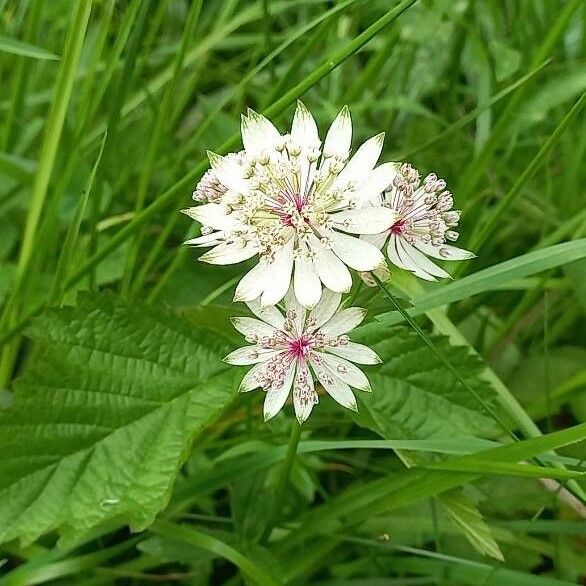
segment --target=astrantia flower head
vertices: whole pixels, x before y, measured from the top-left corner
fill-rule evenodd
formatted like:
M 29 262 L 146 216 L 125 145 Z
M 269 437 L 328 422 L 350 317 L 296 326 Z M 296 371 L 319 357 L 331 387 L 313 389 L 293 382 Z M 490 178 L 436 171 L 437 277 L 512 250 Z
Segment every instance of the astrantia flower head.
M 475 254 L 448 244 L 447 241 L 456 241 L 459 235 L 455 229 L 459 223 L 460 211 L 451 210 L 454 202 L 451 193 L 446 190 L 446 183 L 434 174 L 429 174 L 422 182 L 418 171 L 408 164 L 398 166 L 396 175 L 382 195 L 382 204 L 394 213 L 394 220 L 379 234 L 362 236 L 363 239 L 380 248 L 387 244 L 386 250 L 389 259 L 394 265 L 412 272 L 417 276 L 426 280 L 435 281 L 437 277 L 450 277 L 448 273 L 431 261 L 427 256 L 443 260 L 463 260 L 473 258 Z
M 352 363 L 365 364 L 376 364 L 382 362 L 377 354 L 366 346 L 351 342 L 346 334 L 360 323 L 366 314 L 365 310 L 356 307 L 339 310 L 341 295 L 325 289 L 320 300 L 309 313 L 296 299 L 292 291 L 287 294 L 285 301 L 285 315 L 276 307 L 261 307 L 259 300 L 248 303 L 249 308 L 259 319 L 247 317 L 233 318 L 233 324 L 252 345 L 235 350 L 224 359 L 227 363 L 238 365 L 255 365 L 245 376 L 240 386 L 241 393 L 261 387 L 265 391 L 264 416 L 266 421 L 279 412 L 285 403 L 292 389 L 293 403 L 297 419 L 301 423 L 307 419 L 318 399 L 314 381 L 318 381 L 332 398 L 343 406 L 353 410 L 357 410 L 356 401 L 351 387 L 370 392 L 370 385 L 364 373 Z
M 349 159 L 352 130 L 349 110 L 344 107 L 332 124 L 322 145 L 314 119 L 303 104 L 298 103 L 290 134 L 282 135 L 268 119 L 250 110 L 242 120 L 242 137 L 244 150 L 224 157 L 209 152 L 211 168 L 204 176 L 194 192 L 194 198 L 204 204 L 184 211 L 203 225 L 202 235 L 186 243 L 197 246 L 213 246 L 199 260 L 214 264 L 233 264 L 259 255 L 259 262 L 243 278 L 236 289 L 235 300 L 250 301 L 259 298 L 262 306 L 274 305 L 284 297 L 292 281 L 296 297 L 303 306 L 312 307 L 321 299 L 322 286 L 334 292 L 347 292 L 352 285 L 348 267 L 360 271 L 371 271 L 385 262 L 379 249 L 355 235 L 379 233 L 395 222 L 395 212 L 379 203 L 373 207 L 372 199 L 380 195 L 395 174 L 394 164 L 388 163 L 375 168 L 383 146 L 383 133 L 368 139 Z

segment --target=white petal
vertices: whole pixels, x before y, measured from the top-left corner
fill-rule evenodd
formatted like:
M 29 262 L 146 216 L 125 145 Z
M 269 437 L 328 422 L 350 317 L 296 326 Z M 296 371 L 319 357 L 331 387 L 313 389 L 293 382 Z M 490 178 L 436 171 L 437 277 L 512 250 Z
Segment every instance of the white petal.
M 377 166 L 367 177 L 362 185 L 359 185 L 357 190 L 353 193 L 353 197 L 362 203 L 370 203 L 373 205 L 380 205 L 382 200 L 381 195 L 392 183 L 398 172 L 396 163 L 388 162 Z
M 306 314 L 306 308 L 300 303 L 295 294 L 294 287 L 291 286 L 286 295 L 284 301 L 285 308 L 288 313 L 290 312 L 295 315 L 294 324 L 295 331 L 299 336 L 303 334 Z
M 291 133 L 291 138 L 293 143 L 303 148 L 319 148 L 320 143 L 317 126 L 310 112 L 301 101 L 298 101 L 292 124 Z
M 383 246 L 390 233 L 390 230 L 385 231 L 377 234 L 366 234 L 361 236 L 360 239 L 365 241 L 375 246 L 380 250 Z
M 475 258 L 475 254 L 464 249 L 445 244 L 438 246 L 434 246 L 429 244 L 425 244 L 417 241 L 414 244 L 420 251 L 434 258 L 445 260 L 465 260 Z
M 258 318 L 279 330 L 283 330 L 284 322 L 284 317 L 280 311 L 274 306 L 262 306 L 258 298 L 246 303 L 250 309 Z
M 258 264 L 253 267 L 240 281 L 236 288 L 234 296 L 234 301 L 251 301 L 257 299 L 262 293 L 264 289 L 265 278 L 267 273 L 268 265 L 264 260 L 260 260 Z
M 405 255 L 401 242 L 401 237 L 391 234 L 387 248 L 387 253 L 390 261 L 398 267 L 412 272 L 417 276 L 425 280 L 432 281 L 436 281 L 436 278 L 432 275 L 423 270 L 409 257 Z
M 244 176 L 244 167 L 237 162 L 233 157 L 223 157 L 208 150 L 208 157 L 212 168 L 216 176 L 220 182 L 230 189 L 242 193 L 248 191 L 248 182 Z
M 346 158 L 350 150 L 352 134 L 352 126 L 350 113 L 348 107 L 344 106 L 335 119 L 329 129 L 324 143 L 323 152 L 331 156 L 336 156 L 342 159 Z
M 221 242 L 224 238 L 225 232 L 223 231 L 214 231 L 214 232 L 196 237 L 188 240 L 183 243 L 185 245 L 189 245 L 199 247 L 212 246 Z
M 293 387 L 293 403 L 297 419 L 300 425 L 307 420 L 314 406 L 318 401 L 318 396 L 314 389 L 314 385 L 312 376 L 305 362 L 298 362 L 297 371 Z
M 279 350 L 269 349 L 256 345 L 248 346 L 235 350 L 226 356 L 223 360 L 225 362 L 232 365 L 248 365 L 266 361 L 281 351 Z
M 238 392 L 249 392 L 261 386 L 257 379 L 257 375 L 261 374 L 267 366 L 267 363 L 263 361 L 257 364 L 251 369 L 248 371 L 242 380 L 239 387 Z
M 336 229 L 355 234 L 378 234 L 390 228 L 395 222 L 397 218 L 396 213 L 386 207 L 371 207 L 367 208 L 349 210 L 329 215 Z
M 450 278 L 449 274 L 430 260 L 422 253 L 404 240 L 401 244 L 406 255 L 423 270 L 432 275 L 442 278 Z
M 278 143 L 281 139 L 281 135 L 273 124 L 265 117 L 249 109 L 246 116 L 242 116 L 241 125 L 242 139 L 245 150 L 255 158 L 264 151 L 269 152 L 273 151 Z
M 332 250 L 346 265 L 359 271 L 369 271 L 374 269 L 379 265 L 384 263 L 384 258 L 381 252 L 374 246 L 364 241 L 354 237 L 333 231 L 328 231 L 328 236 L 330 237 Z
M 258 253 L 258 249 L 255 244 L 249 243 L 245 246 L 233 243 L 228 243 L 224 242 L 217 245 L 199 257 L 198 260 L 211 264 L 216 264 L 220 265 L 229 264 L 235 264 L 248 259 Z
M 347 333 L 359 325 L 363 320 L 367 313 L 365 309 L 355 307 L 351 307 L 342 310 L 334 314 L 332 318 L 321 327 L 320 332 L 329 337 L 336 337 Z
M 370 384 L 365 374 L 356 366 L 344 358 L 329 354 L 320 352 L 319 354 L 323 358 L 325 366 L 333 375 L 352 387 L 356 388 L 363 391 L 370 392 L 371 390 Z
M 283 245 L 275 254 L 274 260 L 268 264 L 265 282 L 265 288 L 261 298 L 261 303 L 263 306 L 270 305 L 276 305 L 286 294 L 290 284 L 293 264 L 293 237 L 288 242 Z
M 266 336 L 269 337 L 273 335 L 277 330 L 271 325 L 261 320 L 249 317 L 234 317 L 230 320 L 236 330 L 243 334 L 246 338 L 261 338 Z
M 339 307 L 341 300 L 341 293 L 331 291 L 326 289 L 322 292 L 322 296 L 320 300 L 311 312 L 310 316 L 314 319 L 315 323 L 313 329 L 319 328 L 331 318 Z
M 315 254 L 314 263 L 319 276 L 324 286 L 333 291 L 341 293 L 350 291 L 352 284 L 351 276 L 345 264 L 330 250 L 325 248 L 315 236 L 311 236 L 309 240 L 310 247 Z
M 299 257 L 295 259 L 294 280 L 294 287 L 295 295 L 300 303 L 306 307 L 313 307 L 320 299 L 322 292 L 322 286 L 312 260 L 310 260 Z
M 241 225 L 238 216 L 232 213 L 227 214 L 225 205 L 214 203 L 209 203 L 184 209 L 182 212 L 191 218 L 199 222 L 203 225 L 208 226 L 216 230 L 233 230 L 237 228 Z
M 430 281 L 437 281 L 435 275 L 436 271 L 429 271 L 425 265 L 420 263 L 417 259 L 410 255 L 408 250 L 409 244 L 405 242 L 403 238 L 394 234 L 390 239 L 388 248 L 389 258 L 393 263 L 400 267 L 410 271 L 420 278 Z M 431 262 L 425 259 L 430 264 L 435 267 Z M 446 272 L 445 276 L 449 276 Z
M 334 182 L 333 188 L 344 188 L 351 180 L 357 184 L 364 180 L 373 169 L 380 156 L 384 141 L 384 132 L 369 139 L 363 144 L 359 148 L 342 171 Z
M 356 400 L 352 391 L 349 386 L 337 377 L 332 375 L 328 369 L 317 365 L 312 360 L 311 364 L 319 381 L 330 396 L 341 405 L 352 410 L 357 411 L 357 407 Z
M 378 355 L 370 348 L 364 345 L 351 342 L 349 342 L 345 345 L 335 346 L 326 346 L 325 351 L 359 364 L 369 365 L 382 363 L 382 361 Z
M 278 413 L 285 403 L 289 394 L 295 374 L 296 368 L 296 362 L 291 360 L 283 385 L 276 389 L 272 388 L 267 391 L 264 403 L 263 412 L 264 410 L 264 420 L 267 421 Z

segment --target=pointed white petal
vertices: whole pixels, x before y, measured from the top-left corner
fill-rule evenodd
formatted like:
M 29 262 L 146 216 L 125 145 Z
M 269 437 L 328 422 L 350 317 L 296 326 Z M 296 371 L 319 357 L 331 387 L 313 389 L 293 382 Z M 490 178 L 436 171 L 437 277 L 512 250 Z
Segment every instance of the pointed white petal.
M 343 188 L 351 181 L 358 184 L 366 178 L 373 169 L 380 156 L 384 141 L 384 132 L 369 139 L 363 144 L 359 148 L 342 171 L 334 182 L 333 188 Z
M 217 245 L 199 257 L 198 260 L 211 264 L 223 265 L 226 264 L 235 264 L 248 259 L 257 254 L 258 250 L 254 244 L 249 243 L 245 246 L 233 243 L 224 242 Z
M 374 269 L 379 265 L 384 263 L 384 258 L 381 252 L 374 246 L 360 239 L 331 230 L 327 232 L 331 240 L 332 251 L 347 265 L 352 268 L 359 271 L 369 271 Z
M 232 317 L 231 321 L 236 330 L 243 334 L 246 337 L 252 339 L 258 339 L 271 336 L 277 331 L 273 326 L 258 319 L 247 317 Z
M 317 365 L 311 360 L 311 364 L 319 381 L 330 396 L 341 405 L 354 411 L 357 411 L 357 407 L 356 400 L 352 391 L 349 386 L 337 377 L 332 375 L 329 370 L 322 366 Z
M 356 366 L 347 360 L 343 358 L 330 354 L 325 353 L 319 353 L 322 358 L 327 369 L 334 375 L 352 387 L 365 391 L 370 392 L 371 388 L 368 380 L 365 374 Z
M 342 310 L 334 314 L 333 317 L 323 325 L 319 331 L 328 337 L 336 337 L 347 333 L 359 325 L 363 320 L 367 313 L 365 309 L 355 307 L 351 307 Z
M 340 305 L 341 299 L 341 294 L 337 292 L 334 292 L 326 288 L 322 293 L 322 296 L 320 300 L 311 312 L 310 317 L 314 318 L 315 324 L 312 329 L 318 329 L 332 317 Z
M 475 257 L 476 255 L 470 251 L 453 246 L 445 244 L 438 246 L 434 246 L 429 244 L 425 244 L 417 241 L 413 244 L 422 252 L 431 257 L 443 260 L 467 260 Z
M 403 268 L 412 272 L 420 278 L 430 281 L 437 281 L 436 277 L 419 264 L 408 253 L 406 249 L 406 244 L 403 238 L 399 236 L 397 236 L 389 241 L 389 247 L 391 246 L 391 242 L 393 242 L 394 250 L 394 256 Z
M 232 365 L 248 365 L 266 361 L 281 351 L 279 350 L 269 349 L 256 345 L 248 346 L 235 350 L 226 356 L 223 360 L 225 362 Z
M 350 342 L 345 345 L 335 346 L 326 346 L 325 351 L 327 352 L 359 364 L 369 365 L 382 363 L 382 361 L 378 355 L 370 348 L 364 345 Z
M 293 264 L 293 237 L 288 242 L 283 245 L 275 254 L 274 260 L 268 264 L 265 282 L 265 288 L 261 298 L 261 303 L 263 306 L 270 305 L 276 305 L 284 297 L 288 290 L 290 283 Z
M 350 113 L 348 107 L 344 106 L 335 119 L 329 129 L 325 139 L 323 151 L 324 155 L 335 156 L 345 160 L 350 150 L 352 134 L 352 126 Z
M 360 239 L 371 244 L 380 250 L 381 250 L 384 244 L 390 233 L 390 229 L 376 234 L 365 234 L 360 237 Z
M 223 157 L 208 150 L 208 157 L 212 168 L 218 180 L 228 188 L 241 193 L 248 191 L 248 182 L 244 176 L 244 167 L 237 162 L 233 157 Z
M 240 384 L 238 391 L 241 392 L 249 392 L 257 388 L 261 387 L 259 380 L 260 377 L 267 366 L 267 363 L 263 361 L 257 364 L 246 373 Z
M 302 305 L 306 307 L 313 307 L 320 299 L 322 292 L 322 286 L 312 260 L 310 260 L 299 257 L 295 259 L 294 280 L 294 286 L 295 296 Z
M 307 420 L 314 406 L 318 401 L 318 396 L 314 389 L 313 379 L 306 362 L 298 362 L 297 371 L 293 387 L 293 402 L 296 416 L 300 425 Z
M 401 242 L 402 238 L 392 233 L 387 248 L 388 259 L 396 266 L 412 272 L 417 276 L 425 280 L 431 281 L 435 281 L 436 278 L 420 268 L 417 264 L 412 261 L 409 257 L 405 256 Z
M 234 301 L 251 301 L 257 299 L 262 293 L 264 289 L 265 278 L 267 273 L 268 266 L 266 262 L 261 259 L 258 264 L 253 267 L 240 281 L 236 288 L 234 296 Z
M 304 330 L 305 320 L 307 312 L 305 307 L 300 303 L 295 294 L 294 287 L 291 286 L 284 299 L 285 309 L 287 313 L 292 313 L 295 317 L 293 321 L 296 334 L 301 335 Z
M 212 246 L 220 243 L 224 238 L 225 232 L 221 231 L 216 231 L 209 234 L 202 235 L 188 240 L 182 244 L 187 245 L 198 247 Z
M 354 193 L 350 195 L 361 204 L 370 204 L 376 206 L 380 206 L 382 202 L 382 193 L 392 184 L 393 180 L 397 174 L 397 164 L 389 162 L 377 166 L 366 178 Z
M 450 278 L 450 275 L 444 270 L 431 261 L 422 253 L 410 244 L 404 241 L 401 244 L 406 255 L 420 268 L 431 275 L 442 278 Z
M 341 293 L 347 292 L 351 289 L 352 283 L 351 275 L 343 262 L 330 250 L 325 248 L 315 236 L 311 236 L 309 241 L 310 247 L 315 254 L 314 263 L 320 279 L 325 287 L 333 291 Z
M 265 422 L 266 421 L 275 416 L 281 409 L 285 403 L 289 394 L 294 379 L 296 368 L 296 361 L 291 361 L 282 386 L 278 388 L 272 388 L 267 391 L 263 409 Z
M 331 220 L 337 229 L 354 234 L 378 234 L 390 228 L 395 222 L 397 218 L 396 213 L 386 207 L 370 207 L 366 208 L 349 210 L 330 215 Z
M 265 117 L 249 109 L 246 117 L 242 115 L 241 126 L 242 138 L 244 147 L 247 153 L 255 157 L 259 155 L 264 151 L 269 153 L 274 150 L 276 146 L 281 139 L 281 135 L 273 124 Z
M 225 205 L 214 203 L 209 203 L 184 209 L 182 212 L 191 218 L 199 222 L 203 225 L 208 226 L 216 230 L 234 230 L 240 226 L 240 222 L 238 216 L 232 213 L 227 214 Z
M 320 143 L 317 126 L 310 112 L 302 102 L 298 101 L 292 124 L 291 133 L 291 138 L 293 143 L 303 148 L 319 148 Z
M 283 330 L 284 322 L 284 317 L 280 311 L 274 306 L 262 306 L 258 298 L 246 303 L 250 309 L 258 318 L 279 330 Z

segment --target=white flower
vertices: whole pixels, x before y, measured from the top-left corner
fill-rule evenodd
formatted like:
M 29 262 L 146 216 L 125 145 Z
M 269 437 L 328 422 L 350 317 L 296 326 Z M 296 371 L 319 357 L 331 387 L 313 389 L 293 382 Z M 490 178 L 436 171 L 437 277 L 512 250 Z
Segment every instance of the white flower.
M 350 387 L 370 392 L 370 385 L 364 373 L 352 363 L 365 364 L 376 364 L 382 362 L 377 354 L 366 346 L 351 342 L 346 334 L 363 321 L 366 311 L 356 307 L 339 310 L 341 295 L 327 290 L 310 313 L 298 302 L 290 289 L 285 300 L 285 316 L 276 306 L 262 307 L 258 300 L 248 303 L 249 308 L 259 319 L 247 317 L 233 318 L 232 323 L 252 345 L 235 350 L 224 359 L 227 363 L 237 365 L 256 365 L 244 376 L 239 391 L 246 392 L 261 387 L 265 390 L 264 413 L 265 421 L 277 414 L 285 403 L 292 389 L 293 403 L 297 419 L 301 423 L 307 419 L 318 400 L 318 395 L 314 386 L 314 379 L 318 381 L 336 402 L 347 408 L 357 410 L 355 397 Z
M 390 163 L 374 168 L 382 150 L 384 134 L 379 134 L 369 139 L 349 158 L 352 130 L 349 111 L 345 106 L 331 125 L 322 147 L 315 121 L 305 106 L 299 102 L 294 117 L 290 134 L 282 135 L 268 119 L 250 109 L 242 119 L 243 151 L 223 157 L 209 152 L 211 167 L 194 192 L 194 199 L 208 203 L 184 211 L 203 225 L 201 236 L 187 241 L 188 245 L 214 247 L 199 258 L 211 264 L 233 264 L 259 255 L 259 262 L 243 277 L 236 290 L 234 300 L 249 301 L 259 298 L 262 306 L 274 305 L 284 297 L 292 281 L 296 297 L 303 306 L 312 307 L 320 300 L 323 286 L 335 292 L 348 292 L 352 282 L 348 267 L 360 271 L 370 271 L 385 262 L 379 249 L 354 235 L 379 233 L 394 222 L 394 213 L 380 204 L 373 206 L 372 200 L 379 196 L 395 174 L 394 165 Z
M 449 245 L 445 242 L 457 240 L 459 234 L 455 230 L 459 221 L 460 211 L 452 210 L 453 200 L 451 193 L 445 190 L 447 184 L 432 173 L 421 182 L 419 174 L 410 164 L 403 164 L 398 168 L 395 176 L 382 196 L 382 204 L 394 212 L 396 218 L 385 230 L 375 235 L 366 235 L 362 238 L 381 249 L 388 240 L 386 251 L 389 259 L 394 265 L 412 272 L 417 276 L 426 280 L 435 281 L 437 277 L 451 277 L 448 273 L 431 261 L 428 257 L 445 260 L 466 260 L 475 256 L 472 252 Z

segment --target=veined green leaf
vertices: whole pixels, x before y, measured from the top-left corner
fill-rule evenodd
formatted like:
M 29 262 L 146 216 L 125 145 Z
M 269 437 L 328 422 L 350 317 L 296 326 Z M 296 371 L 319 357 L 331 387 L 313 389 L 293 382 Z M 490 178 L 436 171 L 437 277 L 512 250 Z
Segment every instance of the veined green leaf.
M 60 529 L 67 538 L 77 538 L 105 521 L 128 523 L 135 531 L 147 527 L 168 500 L 173 481 L 193 439 L 214 421 L 235 395 L 235 369 L 228 369 L 221 360 L 230 345 L 219 333 L 188 323 L 171 314 L 135 304 L 125 305 L 111 295 L 97 296 L 81 296 L 78 307 L 49 311 L 33 324 L 29 333 L 37 345 L 23 376 L 16 382 L 14 406 L 0 414 L 0 542 L 19 538 L 28 543 L 49 530 Z
M 405 328 L 396 328 L 391 331 L 380 327 L 364 330 L 367 336 L 359 335 L 360 341 L 368 343 L 382 357 L 383 363 L 375 368 L 369 376 L 373 389 L 372 394 L 359 394 L 359 412 L 353 417 L 362 426 L 371 429 L 386 439 L 426 439 L 459 436 L 489 436 L 497 427 L 474 399 L 445 368 L 433 352 L 422 344 L 417 334 Z M 465 347 L 451 346 L 446 337 L 438 337 L 433 340 L 458 367 L 460 374 L 489 402 L 493 392 L 490 386 L 478 377 L 485 366 L 479 358 L 470 354 Z
M 503 555 L 499 547 L 483 517 L 476 505 L 461 489 L 455 489 L 442 494 L 438 495 L 438 501 L 447 514 L 450 519 L 464 534 L 467 538 L 478 551 L 483 554 L 499 560 L 504 561 Z
M 536 274 L 577 260 L 586 257 L 586 239 L 581 239 L 570 242 L 566 242 L 531 252 L 526 254 L 482 270 L 446 285 L 442 285 L 414 300 L 415 307 L 407 311 L 412 317 L 420 315 L 432 309 L 458 301 L 472 296 L 499 288 L 511 281 Z M 402 316 L 394 312 L 379 314 L 376 319 L 388 325 L 394 324 L 403 321 Z

